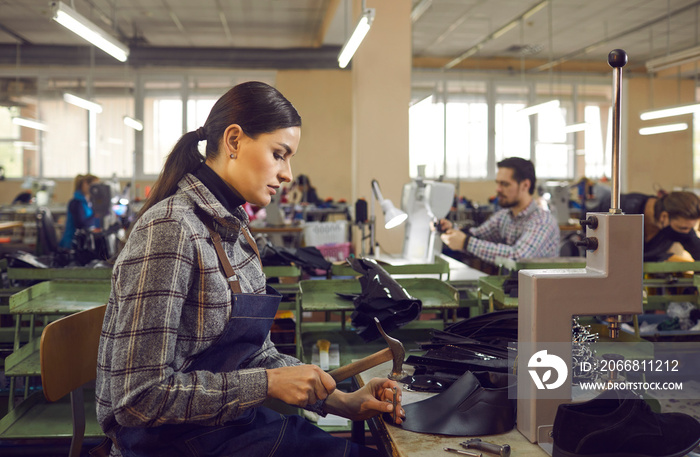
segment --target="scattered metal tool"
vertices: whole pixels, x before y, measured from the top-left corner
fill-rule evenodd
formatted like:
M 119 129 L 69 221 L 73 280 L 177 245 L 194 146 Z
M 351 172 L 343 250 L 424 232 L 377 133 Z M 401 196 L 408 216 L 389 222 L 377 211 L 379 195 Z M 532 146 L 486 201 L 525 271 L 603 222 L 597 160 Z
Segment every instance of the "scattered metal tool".
M 499 455 L 499 457 L 509 457 L 511 450 L 509 444 L 499 445 L 484 442 L 478 438 L 474 438 L 463 442 L 459 444 L 466 449 L 475 449 Z
M 482 453 L 475 453 L 453 448 L 445 447 L 442 449 L 447 452 L 450 452 L 462 455 L 465 455 L 473 457 L 482 457 Z
M 328 372 L 333 378 L 337 382 L 344 380 L 389 360 L 393 360 L 392 372 L 387 376 L 391 379 L 396 380 L 402 379 L 404 373 L 402 368 L 405 356 L 405 351 L 402 343 L 398 340 L 387 335 L 384 331 L 378 319 L 375 317 L 375 322 L 379 331 L 387 343 L 389 347 L 383 350 L 339 368 L 332 370 Z

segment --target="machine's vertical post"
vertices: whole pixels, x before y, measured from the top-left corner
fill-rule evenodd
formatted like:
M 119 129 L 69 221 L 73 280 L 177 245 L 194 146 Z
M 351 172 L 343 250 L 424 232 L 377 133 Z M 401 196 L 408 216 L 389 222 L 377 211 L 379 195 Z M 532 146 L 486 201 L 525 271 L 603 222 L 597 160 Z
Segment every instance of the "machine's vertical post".
M 610 214 L 619 214 L 622 212 L 620 208 L 620 148 L 621 126 L 622 83 L 622 68 L 627 62 L 627 54 L 622 49 L 616 49 L 609 53 L 608 60 L 609 65 L 613 68 L 613 95 L 612 114 L 613 118 L 612 127 L 612 186 Z
M 611 335 L 624 316 L 642 313 L 643 215 L 623 215 L 619 207 L 619 145 L 620 141 L 621 69 L 627 61 L 627 54 L 621 50 L 613 50 L 607 60 L 615 70 L 613 140 L 613 174 L 612 209 L 605 213 L 588 213 L 586 232 L 587 248 L 585 269 L 520 270 L 518 274 L 518 332 L 517 369 L 517 429 L 532 443 L 538 442 L 543 449 L 551 454 L 551 431 L 558 406 L 573 401 L 572 388 L 572 316 L 603 316 L 610 324 Z M 538 369 L 547 374 L 550 385 L 541 380 L 537 384 Z M 557 370 L 556 382 L 549 376 L 557 366 L 566 368 L 566 375 Z M 560 364 L 554 365 L 554 359 L 559 359 Z

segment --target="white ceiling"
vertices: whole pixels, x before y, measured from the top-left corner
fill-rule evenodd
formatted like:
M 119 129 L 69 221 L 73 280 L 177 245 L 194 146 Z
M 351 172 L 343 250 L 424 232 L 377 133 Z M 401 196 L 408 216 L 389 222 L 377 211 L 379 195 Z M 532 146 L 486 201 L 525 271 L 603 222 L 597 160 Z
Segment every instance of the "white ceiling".
M 648 59 L 700 44 L 698 25 L 700 0 L 550 0 L 537 12 L 498 38 L 490 39 L 490 34 L 517 18 L 543 0 L 411 0 L 414 8 L 422 1 L 427 2 L 429 8 L 413 22 L 413 57 L 441 58 L 445 63 L 477 45 L 481 48 L 470 58 L 533 58 L 555 63 L 574 60 L 605 61 L 608 52 L 615 48 L 626 49 L 632 63 L 642 64 Z M 349 0 L 72 0 L 65 0 L 79 11 L 135 49 L 167 51 L 160 48 L 273 49 L 277 52 L 299 47 L 310 55 L 324 51 L 323 60 L 335 54 L 355 23 L 351 18 Z M 0 0 L 0 56 L 12 54 L 18 63 L 38 49 L 49 49 L 56 46 L 85 46 L 82 40 L 51 20 L 50 0 Z M 382 0 L 366 0 L 366 7 L 375 7 Z

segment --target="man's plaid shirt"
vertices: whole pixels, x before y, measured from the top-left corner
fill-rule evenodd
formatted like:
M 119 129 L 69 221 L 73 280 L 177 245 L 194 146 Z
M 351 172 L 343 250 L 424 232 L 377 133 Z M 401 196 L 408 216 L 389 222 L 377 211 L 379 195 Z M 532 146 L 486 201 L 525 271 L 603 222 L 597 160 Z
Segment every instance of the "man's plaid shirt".
M 510 209 L 502 209 L 495 213 L 485 222 L 477 227 L 468 229 L 470 236 L 465 250 L 469 253 L 490 263 L 495 263 L 496 257 L 503 257 L 516 260 L 524 258 L 549 257 L 555 257 L 559 255 L 560 232 L 557 221 L 550 212 L 539 207 L 534 199 L 527 208 L 514 217 Z

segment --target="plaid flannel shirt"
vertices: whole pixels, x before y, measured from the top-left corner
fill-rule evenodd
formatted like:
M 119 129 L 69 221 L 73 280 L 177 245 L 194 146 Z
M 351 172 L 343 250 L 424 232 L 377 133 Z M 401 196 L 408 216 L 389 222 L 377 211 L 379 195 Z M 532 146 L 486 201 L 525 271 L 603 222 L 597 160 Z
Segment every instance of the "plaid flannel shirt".
M 207 371 L 183 372 L 196 356 L 212 345 L 223 331 L 231 312 L 231 292 L 207 229 L 194 212 L 198 209 L 214 217 L 216 231 L 221 235 L 225 251 L 238 275 L 243 293 L 265 293 L 265 278 L 258 258 L 242 233 L 249 219 L 241 207 L 230 214 L 199 180 L 188 174 L 180 181 L 177 193 L 155 205 L 138 220 L 113 268 L 111 292 L 103 325 L 98 357 L 96 392 L 98 422 L 109 437 L 113 436 L 116 426 L 147 427 L 165 424 L 192 423 L 209 426 L 222 424 L 263 403 L 267 395 L 267 376 L 264 369 L 301 364 L 297 359 L 277 352 L 269 337 L 261 349 L 250 358 L 242 369 L 233 372 L 215 373 Z M 320 411 L 320 403 L 309 409 Z
M 516 260 L 524 258 L 549 257 L 555 257 L 559 256 L 560 231 L 556 220 L 550 212 L 539 207 L 534 199 L 527 208 L 514 217 L 510 209 L 499 210 L 480 226 L 469 229 L 470 237 L 465 248 L 467 252 L 488 262 L 495 263 L 496 257 L 503 257 Z

